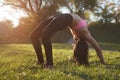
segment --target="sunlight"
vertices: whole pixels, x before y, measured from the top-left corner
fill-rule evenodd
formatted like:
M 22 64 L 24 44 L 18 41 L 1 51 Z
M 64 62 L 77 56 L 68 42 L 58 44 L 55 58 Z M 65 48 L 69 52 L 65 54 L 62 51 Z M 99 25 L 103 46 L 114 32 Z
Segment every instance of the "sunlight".
M 62 13 L 70 13 L 70 10 L 69 9 L 65 7 L 61 7 L 60 9 L 59 7 L 59 11 Z
M 17 27 L 19 23 L 19 19 L 22 17 L 26 16 L 25 12 L 21 10 L 17 9 L 13 9 L 12 7 L 7 5 L 3 6 L 1 6 L 3 4 L 0 3 L 0 17 L 0 21 L 9 20 L 11 20 L 13 23 L 13 27 Z M 0 0 L 0 2 L 4 2 L 3 1 L 3 0 Z
M 19 21 L 18 20 L 15 16 L 13 19 L 12 15 L 10 15 L 8 11 L 5 10 L 7 10 L 11 7 L 3 7 L 1 8 L 0 9 L 0 15 L 3 15 L 1 16 L 0 17 L 0 21 L 6 20 L 7 19 L 12 21 L 15 28 L 16 25 L 17 26 Z M 11 12 L 11 11 L 10 10 L 10 12 Z

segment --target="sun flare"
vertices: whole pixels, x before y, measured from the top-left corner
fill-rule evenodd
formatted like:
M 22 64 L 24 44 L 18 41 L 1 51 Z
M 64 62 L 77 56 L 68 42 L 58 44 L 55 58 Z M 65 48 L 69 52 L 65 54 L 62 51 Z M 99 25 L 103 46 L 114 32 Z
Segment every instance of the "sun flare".
M 13 8 L 9 5 L 5 5 L 3 6 L 1 2 L 3 2 L 3 0 L 0 0 L 0 21 L 9 20 L 11 20 L 13 23 L 13 27 L 14 27 L 18 26 L 19 22 L 19 19 L 22 17 L 26 16 L 25 12 L 19 9 L 15 9 Z

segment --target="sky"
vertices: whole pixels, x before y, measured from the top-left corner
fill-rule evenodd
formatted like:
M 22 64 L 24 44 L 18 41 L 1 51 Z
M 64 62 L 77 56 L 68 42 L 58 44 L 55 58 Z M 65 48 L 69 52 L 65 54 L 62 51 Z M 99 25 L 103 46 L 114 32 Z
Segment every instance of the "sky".
M 26 16 L 24 12 L 20 10 L 16 10 L 7 5 L 5 6 L 1 6 L 2 5 L 1 2 L 4 2 L 4 0 L 0 0 L 0 16 L 0 21 L 2 21 L 7 19 L 12 21 L 15 28 L 19 23 L 19 19 L 22 17 Z M 69 10 L 63 7 L 64 8 L 62 8 L 59 10 L 63 13 L 69 13 Z M 119 0 L 106 0 L 109 2 L 113 2 L 111 1 L 115 2 L 117 2 L 115 3 L 120 5 L 120 1 Z M 99 1 L 103 1 L 105 0 L 101 0 Z M 119 1 L 119 3 L 117 3 L 118 1 Z M 104 3 L 106 3 L 105 1 Z

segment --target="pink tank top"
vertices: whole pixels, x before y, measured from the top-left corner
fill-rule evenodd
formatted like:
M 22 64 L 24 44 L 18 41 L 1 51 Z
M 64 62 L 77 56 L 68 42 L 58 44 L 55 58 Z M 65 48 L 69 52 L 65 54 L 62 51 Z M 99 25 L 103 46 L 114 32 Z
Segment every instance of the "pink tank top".
M 85 20 L 81 19 L 77 25 L 76 24 L 75 29 L 79 29 L 83 27 L 87 27 L 87 24 Z
M 78 34 L 79 34 L 77 30 L 81 29 L 83 27 L 87 27 L 87 24 L 85 20 L 81 19 L 78 23 L 73 29 L 72 27 L 72 32 L 74 36 L 74 38 L 77 38 Z

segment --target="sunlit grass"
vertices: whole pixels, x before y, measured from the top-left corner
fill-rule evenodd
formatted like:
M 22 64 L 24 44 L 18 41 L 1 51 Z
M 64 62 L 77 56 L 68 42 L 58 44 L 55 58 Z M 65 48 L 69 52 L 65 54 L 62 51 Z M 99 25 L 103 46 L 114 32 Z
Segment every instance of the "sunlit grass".
M 73 64 L 72 57 L 73 55 L 72 46 L 65 44 L 53 44 L 53 52 L 54 64 L 54 68 L 51 70 L 42 68 L 41 66 L 35 65 L 36 59 L 37 61 L 36 56 L 34 50 L 31 44 L 1 44 L 0 47 L 0 80 L 120 80 L 120 52 L 115 50 L 105 50 L 104 49 L 103 54 L 107 63 L 107 65 L 101 65 L 99 60 L 94 50 L 90 50 L 89 57 L 90 66 L 88 67 L 84 66 L 80 66 L 74 63 Z M 45 53 L 44 56 L 45 58 Z

